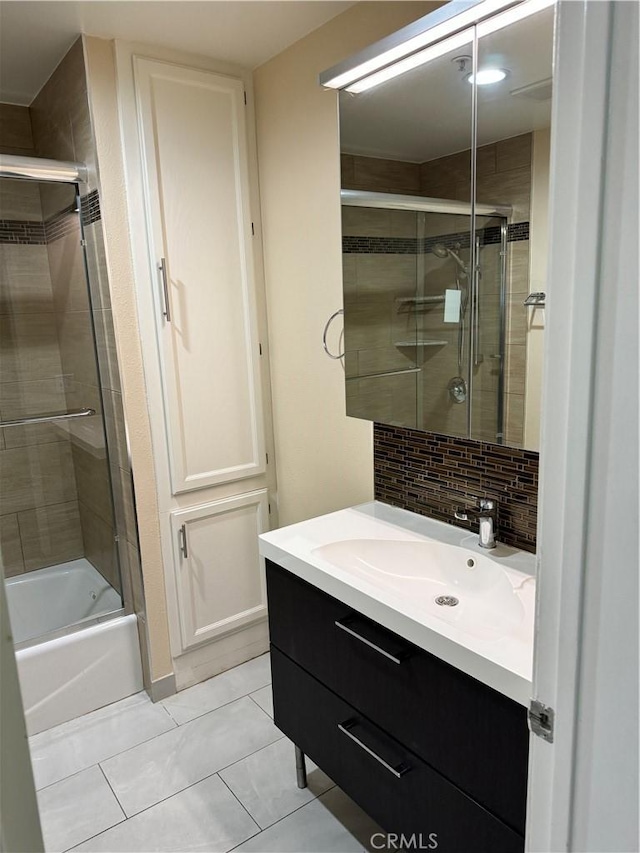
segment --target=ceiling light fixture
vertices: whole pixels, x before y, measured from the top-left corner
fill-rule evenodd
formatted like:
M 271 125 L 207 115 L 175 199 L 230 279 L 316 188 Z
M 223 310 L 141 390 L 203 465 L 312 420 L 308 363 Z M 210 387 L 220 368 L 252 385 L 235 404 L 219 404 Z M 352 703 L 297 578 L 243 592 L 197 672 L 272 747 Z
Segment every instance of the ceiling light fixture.
M 471 73 L 466 78 L 469 83 L 476 82 L 478 86 L 489 85 L 494 84 L 503 80 L 507 77 L 508 72 L 504 69 L 496 68 L 487 68 L 480 70 L 475 74 Z
M 321 84 L 326 87 L 337 89 L 345 88 L 351 83 L 409 55 L 420 49 L 428 46 L 465 27 L 491 15 L 513 4 L 514 0 L 482 0 L 458 14 L 399 44 L 382 51 L 377 55 L 345 71 L 340 71 L 338 65 L 335 69 L 336 74 L 325 79 L 325 75 L 321 75 Z M 331 75 L 332 68 L 327 74 Z
M 353 93 L 361 93 L 433 60 L 450 52 L 471 43 L 473 39 L 473 29 L 470 28 L 419 52 L 414 54 L 347 87 L 347 91 Z
M 339 70 L 340 66 L 335 67 L 336 75 L 330 76 L 333 69 L 321 76 L 322 86 L 346 90 L 352 93 L 361 93 L 473 41 L 474 25 L 479 38 L 525 18 L 555 4 L 556 0 L 525 0 L 514 5 L 512 0 L 482 0 L 471 8 L 432 27 L 428 30 L 365 61 L 346 71 Z M 443 38 L 450 32 L 455 33 L 449 38 Z M 468 28 L 456 33 L 464 26 Z
M 555 0 L 526 0 L 526 1 L 505 11 L 477 24 L 477 32 L 478 38 L 488 35 L 545 9 L 555 4 Z

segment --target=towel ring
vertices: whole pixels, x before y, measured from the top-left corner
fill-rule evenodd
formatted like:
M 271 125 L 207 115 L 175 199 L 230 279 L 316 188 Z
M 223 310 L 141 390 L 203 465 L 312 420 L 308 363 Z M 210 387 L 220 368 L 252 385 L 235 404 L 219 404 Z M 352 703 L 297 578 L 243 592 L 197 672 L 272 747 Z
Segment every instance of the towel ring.
M 340 315 L 344 314 L 344 309 L 339 309 L 330 316 L 325 325 L 322 338 L 323 346 L 326 353 L 331 359 L 337 360 L 342 359 L 345 355 L 345 351 L 337 355 L 330 352 L 327 343 L 327 334 L 330 326 L 334 319 Z

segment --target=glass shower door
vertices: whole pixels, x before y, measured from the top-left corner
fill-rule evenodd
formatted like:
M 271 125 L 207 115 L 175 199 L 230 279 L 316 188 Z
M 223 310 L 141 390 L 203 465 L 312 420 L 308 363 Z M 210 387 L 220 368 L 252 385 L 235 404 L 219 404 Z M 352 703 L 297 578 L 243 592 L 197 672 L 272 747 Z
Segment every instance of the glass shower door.
M 505 286 L 507 235 L 507 218 L 496 216 L 476 216 L 476 294 L 471 318 L 472 332 L 471 372 L 472 376 L 471 415 L 471 434 L 476 439 L 493 443 L 503 443 L 503 410 L 504 344 L 506 311 L 505 300 Z
M 7 580 L 7 593 L 15 642 L 21 644 L 122 608 L 121 583 L 116 540 L 111 479 L 97 355 L 95 324 L 86 275 L 77 185 L 2 178 L 0 184 L 0 422 L 0 555 Z

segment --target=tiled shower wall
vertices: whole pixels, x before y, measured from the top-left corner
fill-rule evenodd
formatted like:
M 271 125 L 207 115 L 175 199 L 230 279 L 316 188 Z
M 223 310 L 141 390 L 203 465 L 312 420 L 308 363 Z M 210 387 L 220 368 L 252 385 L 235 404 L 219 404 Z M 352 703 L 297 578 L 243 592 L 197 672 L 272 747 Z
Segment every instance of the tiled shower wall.
M 4 419 L 18 419 L 36 411 L 60 411 L 66 408 L 61 355 L 55 320 L 55 301 L 49 264 L 45 225 L 38 183 L 4 180 L 0 192 L 0 415 Z M 55 423 L 0 429 L 0 537 L 5 574 L 9 576 L 83 556 L 83 542 L 70 436 Z M 35 156 L 27 107 L 0 105 L 0 150 L 5 153 Z
M 81 202 L 91 300 L 90 305 L 79 284 L 85 273 L 69 250 L 80 237 L 70 229 L 71 219 L 59 221 L 56 241 L 41 247 L 51 262 L 52 297 L 55 309 L 54 330 L 60 333 L 60 372 L 65 374 L 62 404 L 51 408 L 90 406 L 101 412 L 104 405 L 110 468 L 104 452 L 98 449 L 99 440 L 88 426 L 97 419 L 75 422 L 69 434 L 70 458 L 66 481 L 74 484 L 81 535 L 85 555 L 106 574 L 114 571 L 114 539 L 117 531 L 125 599 L 138 613 L 144 610 L 132 477 L 128 453 L 109 286 L 100 211 L 95 153 L 88 101 L 83 46 L 80 38 L 72 47 L 29 109 L 18 114 L 21 122 L 2 120 L 4 152 L 84 162 L 88 168 L 87 196 Z M 84 358 L 93 344 L 86 334 L 94 323 L 99 371 L 90 369 L 95 357 Z M 32 137 L 28 149 L 15 144 L 17 128 L 27 128 Z M 43 193 L 43 206 L 49 210 L 55 205 L 55 186 L 49 195 Z M 110 508 L 109 472 L 112 479 L 116 518 L 115 529 Z M 1 118 L 14 120 L 16 108 L 3 105 Z
M 531 190 L 532 134 L 526 134 L 481 147 L 478 151 L 477 168 L 477 199 L 479 203 L 508 203 L 513 206 L 508 253 L 509 262 L 505 359 L 505 439 L 511 445 L 522 446 L 524 423 L 524 378 L 526 367 L 526 345 L 527 311 L 522 302 L 529 291 L 529 245 L 528 232 Z M 470 202 L 470 151 L 463 152 L 420 164 L 342 154 L 342 184 L 343 188 L 435 197 Z M 376 278 L 386 277 L 389 281 L 388 294 L 392 302 L 398 295 L 397 290 L 407 289 L 407 276 L 414 277 L 414 269 L 408 256 L 386 253 L 369 255 L 367 262 L 376 266 Z M 389 306 L 382 304 L 382 290 L 379 286 L 376 299 L 360 309 L 349 332 L 353 341 L 359 341 L 359 327 L 364 335 L 375 334 L 381 341 L 389 327 Z M 436 430 L 458 433 L 459 410 L 445 402 L 437 404 L 429 416 Z M 403 396 L 397 388 L 393 399 L 381 388 L 367 389 L 377 380 L 364 380 L 364 397 L 373 395 L 401 412 L 411 406 L 410 376 L 404 380 L 408 388 Z M 479 369 L 477 379 L 489 400 L 497 391 L 496 361 L 486 357 Z M 360 280 L 368 275 L 367 269 L 358 270 L 355 255 L 349 259 L 345 254 L 345 293 L 355 299 Z M 366 237 L 382 236 L 382 223 L 369 221 L 357 224 L 349 220 L 345 234 Z M 452 347 L 428 350 L 430 374 L 438 374 L 447 368 Z M 410 351 L 389 348 L 393 352 L 392 369 L 410 368 Z M 488 308 L 483 319 L 484 327 L 498 322 L 499 313 Z M 357 372 L 356 356 L 351 346 L 347 363 L 347 374 Z M 451 332 L 440 324 L 437 336 L 455 345 Z M 393 237 L 405 236 L 406 230 L 392 223 L 391 231 L 385 232 Z M 435 312 L 425 313 L 427 331 L 435 320 Z M 346 208 L 352 219 L 358 215 L 357 209 Z M 485 251 L 485 259 L 492 265 L 496 260 Z M 442 275 L 450 268 L 445 264 L 436 272 Z M 460 225 L 461 232 L 470 229 L 467 221 Z M 490 428 L 479 432 L 489 438 Z M 355 385 L 350 392 L 355 395 Z

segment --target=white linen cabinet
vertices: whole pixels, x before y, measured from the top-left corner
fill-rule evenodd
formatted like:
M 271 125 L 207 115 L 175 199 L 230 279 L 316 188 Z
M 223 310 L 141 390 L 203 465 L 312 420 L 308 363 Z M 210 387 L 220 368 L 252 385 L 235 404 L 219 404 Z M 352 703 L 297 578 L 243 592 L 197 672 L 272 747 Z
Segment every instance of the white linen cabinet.
M 257 548 L 257 534 L 269 528 L 268 488 L 274 479 L 268 468 L 268 388 L 260 267 L 261 255 L 256 245 L 257 203 L 255 154 L 251 146 L 251 117 L 244 79 L 132 53 L 129 62 L 132 103 L 129 115 L 137 126 L 137 170 L 139 205 L 145 220 L 146 302 L 139 297 L 145 369 L 147 375 L 164 542 L 165 571 L 174 661 L 179 688 L 226 667 L 214 663 L 220 651 L 199 652 L 196 675 L 179 657 L 195 649 L 261 623 L 266 648 L 264 569 Z M 228 666 L 242 658 L 242 642 L 235 638 Z M 247 640 L 247 658 L 256 653 L 256 631 Z M 143 315 L 146 304 L 152 310 L 153 322 Z M 191 673 L 180 677 L 181 666 Z

